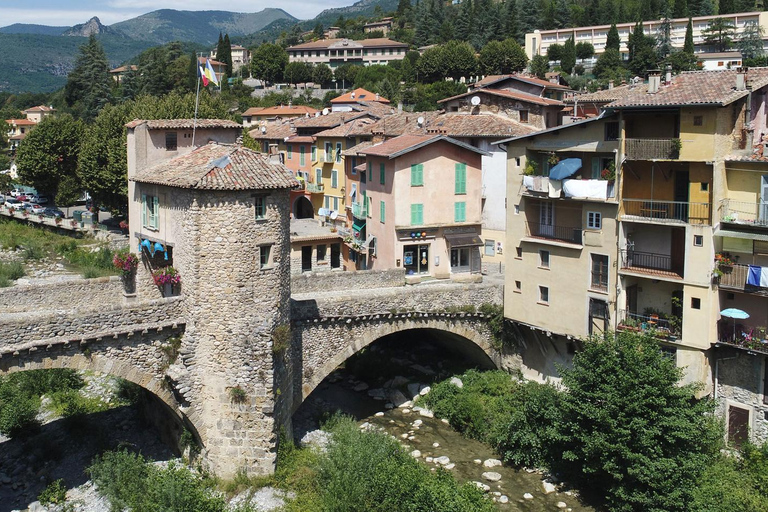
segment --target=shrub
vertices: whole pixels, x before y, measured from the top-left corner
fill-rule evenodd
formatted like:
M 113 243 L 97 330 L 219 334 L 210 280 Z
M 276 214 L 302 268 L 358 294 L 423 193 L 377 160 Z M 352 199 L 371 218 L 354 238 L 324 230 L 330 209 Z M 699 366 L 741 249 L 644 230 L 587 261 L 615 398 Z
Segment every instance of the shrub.
M 23 264 L 17 261 L 7 262 L 0 262 L 0 287 L 6 287 L 11 285 L 13 281 L 17 280 L 25 275 L 25 270 Z
M 42 505 L 46 506 L 54 504 L 63 504 L 66 500 L 66 494 L 67 490 L 63 483 L 63 479 L 58 479 L 48 485 L 38 496 L 38 500 Z
M 24 247 L 23 253 L 26 260 L 39 260 L 46 256 L 46 252 L 42 244 L 34 240 L 30 240 Z
M 246 402 L 248 397 L 246 391 L 239 386 L 234 386 L 229 389 L 230 398 L 232 402 L 237 404 L 241 404 Z
M 39 400 L 20 391 L 11 387 L 0 390 L 0 433 L 10 437 L 16 437 L 32 430 L 38 426 L 36 418 L 39 407 Z
M 279 325 L 274 329 L 272 337 L 273 344 L 272 349 L 273 353 L 278 354 L 283 354 L 290 347 L 291 337 L 290 325 Z

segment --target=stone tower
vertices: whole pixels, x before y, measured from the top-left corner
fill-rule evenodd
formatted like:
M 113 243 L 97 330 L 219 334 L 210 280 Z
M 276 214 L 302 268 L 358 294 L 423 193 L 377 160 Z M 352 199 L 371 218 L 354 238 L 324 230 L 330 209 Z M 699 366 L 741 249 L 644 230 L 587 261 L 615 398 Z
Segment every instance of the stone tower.
M 282 164 L 239 145 L 211 142 L 169 159 L 157 143 L 175 139 L 152 132 L 186 125 L 183 120 L 136 122 L 129 124 L 129 212 L 132 249 L 141 255 L 142 264 L 137 275 L 137 296 L 182 301 L 186 325 L 178 360 L 167 371 L 168 381 L 188 421 L 198 436 L 211 469 L 221 476 L 230 478 L 241 468 L 252 474 L 271 472 L 274 468 L 276 439 L 275 401 L 279 392 L 275 383 L 284 377 L 275 373 L 274 329 L 288 324 L 290 291 L 289 190 L 299 184 Z M 200 140 L 226 140 L 239 133 L 241 127 L 228 121 L 197 120 L 197 137 L 204 133 Z M 172 264 L 182 282 L 171 290 L 155 285 L 150 272 Z M 179 128 L 175 141 L 183 140 Z

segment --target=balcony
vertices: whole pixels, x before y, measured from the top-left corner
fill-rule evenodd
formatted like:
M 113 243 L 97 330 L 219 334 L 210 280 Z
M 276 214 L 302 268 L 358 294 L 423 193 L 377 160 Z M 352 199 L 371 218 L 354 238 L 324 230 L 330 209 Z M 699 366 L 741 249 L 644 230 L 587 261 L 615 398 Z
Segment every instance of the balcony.
M 532 222 L 526 222 L 526 226 L 527 236 L 540 239 L 560 241 L 568 243 L 582 245 L 582 228 L 580 227 L 551 225 Z
M 718 269 L 722 274 L 717 279 L 719 288 L 725 290 L 729 290 L 765 296 L 768 296 L 768 287 L 762 287 L 755 284 L 749 284 L 749 265 L 739 264 L 731 265 L 719 265 Z
M 353 217 L 359 220 L 366 220 L 368 215 L 367 206 L 365 203 L 353 203 L 351 208 Z
M 678 265 L 674 265 L 672 259 L 671 255 L 649 252 L 645 252 L 633 250 L 623 250 L 621 253 L 621 270 L 633 272 L 673 278 L 678 279 L 683 279 L 683 271 Z
M 720 203 L 720 221 L 726 223 L 760 227 L 764 228 L 768 227 L 768 202 L 745 202 L 735 201 L 728 199 L 723 199 Z
M 710 213 L 711 207 L 710 203 L 696 203 L 676 201 L 661 201 L 645 199 L 623 199 L 623 219 L 628 220 L 639 219 L 662 223 L 682 223 L 704 225 L 711 225 Z
M 647 161 L 656 160 L 670 160 L 679 158 L 680 148 L 680 139 L 657 139 L 635 138 L 625 138 L 625 155 L 628 160 L 643 160 Z
M 547 176 L 524 176 L 523 183 L 524 187 L 531 196 L 546 196 L 552 198 L 558 198 L 562 196 L 567 198 L 600 200 L 604 201 L 614 197 L 614 182 L 605 180 L 580 179 L 550 180 Z
M 620 310 L 618 330 L 650 333 L 656 337 L 663 340 L 674 341 L 678 340 L 681 335 L 682 318 L 676 316 L 660 312 L 654 312 L 649 310 L 643 315 L 634 313 L 624 310 Z
M 323 193 L 324 191 L 324 184 L 306 183 L 306 187 L 305 190 L 310 193 Z
M 334 161 L 334 157 L 333 152 L 325 151 L 327 152 L 324 152 L 323 162 L 328 163 L 333 163 Z

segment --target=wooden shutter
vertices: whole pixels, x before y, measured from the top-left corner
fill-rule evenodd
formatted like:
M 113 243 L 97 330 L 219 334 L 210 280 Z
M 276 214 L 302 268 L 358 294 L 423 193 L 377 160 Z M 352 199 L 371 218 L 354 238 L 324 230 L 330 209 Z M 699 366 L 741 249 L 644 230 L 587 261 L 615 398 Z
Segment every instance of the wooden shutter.
M 385 201 L 380 201 L 380 220 L 383 224 L 385 222 L 386 214 L 386 206 Z
M 148 226 L 147 221 L 147 197 L 144 193 L 141 196 L 141 223 L 143 227 L 147 227 Z
M 158 230 L 159 222 L 159 198 L 156 196 L 152 197 L 153 202 L 152 209 L 151 227 Z
M 462 202 L 455 202 L 455 222 L 466 222 L 466 202 L 460 201 Z
M 466 163 L 455 163 L 455 194 L 466 194 Z
M 380 184 L 383 185 L 385 184 L 385 165 L 384 163 L 380 163 Z
M 423 204 L 411 204 L 411 225 L 419 225 L 423 224 Z
M 423 164 L 411 164 L 411 186 L 419 186 L 423 185 Z

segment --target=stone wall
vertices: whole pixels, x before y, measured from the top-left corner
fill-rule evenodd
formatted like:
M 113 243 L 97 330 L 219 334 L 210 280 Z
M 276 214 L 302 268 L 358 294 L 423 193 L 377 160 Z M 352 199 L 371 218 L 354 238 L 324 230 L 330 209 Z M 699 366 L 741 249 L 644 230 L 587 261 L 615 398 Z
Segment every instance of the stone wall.
M 123 288 L 119 276 L 90 279 L 76 279 L 52 283 L 21 285 L 5 288 L 0 288 L 0 312 L 6 313 L 19 312 L 31 312 L 43 310 L 55 310 L 79 308 L 87 308 L 121 301 Z
M 293 275 L 291 279 L 291 290 L 293 294 L 300 294 L 341 290 L 368 290 L 376 288 L 386 288 L 401 287 L 405 285 L 405 271 L 403 268 L 377 271 L 370 270 L 335 272 L 315 272 Z
M 762 390 L 763 384 L 764 367 L 768 358 L 763 354 L 751 355 L 741 350 L 724 350 L 720 349 L 714 353 L 714 357 L 719 357 L 717 390 L 718 398 L 716 405 L 718 415 L 726 420 L 726 429 L 728 418 L 727 413 L 729 404 L 745 409 L 750 411 L 751 422 L 749 426 L 751 438 L 755 441 L 760 443 L 768 441 L 768 404 L 763 404 L 763 397 L 767 390 Z

